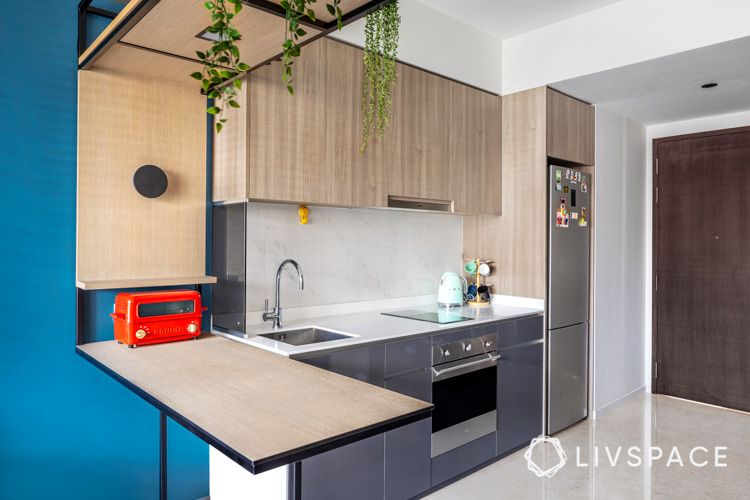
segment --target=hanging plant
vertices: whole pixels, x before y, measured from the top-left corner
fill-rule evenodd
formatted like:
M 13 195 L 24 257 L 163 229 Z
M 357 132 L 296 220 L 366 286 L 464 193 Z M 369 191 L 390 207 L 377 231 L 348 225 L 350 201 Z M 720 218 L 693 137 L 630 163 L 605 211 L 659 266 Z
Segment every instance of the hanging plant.
M 240 106 L 236 99 L 237 93 L 242 87 L 242 81 L 238 78 L 234 79 L 231 84 L 222 84 L 251 69 L 248 65 L 241 62 L 239 49 L 236 42 L 242 39 L 239 32 L 232 24 L 232 19 L 242 10 L 242 0 L 211 0 L 204 3 L 204 7 L 210 12 L 212 25 L 207 28 L 207 32 L 216 35 L 217 40 L 212 42 L 212 46 L 204 52 L 196 51 L 197 55 L 203 65 L 202 71 L 192 73 L 192 77 L 201 82 L 202 88 L 212 102 L 207 109 L 207 113 L 215 116 L 215 124 L 216 132 L 220 133 L 227 120 L 221 116 L 225 107 L 239 108 Z
M 400 22 L 397 0 L 393 0 L 367 15 L 365 26 L 365 44 L 363 56 L 364 73 L 362 83 L 362 97 L 361 101 L 362 115 L 362 137 L 361 152 L 365 151 L 371 140 L 374 131 L 382 139 L 385 129 L 390 125 L 392 108 L 392 91 L 396 76 L 396 68 Z
M 301 52 L 301 48 L 299 44 L 300 39 L 308 33 L 300 26 L 300 20 L 306 16 L 314 22 L 316 19 L 316 15 L 313 9 L 309 7 L 317 0 L 281 0 L 280 5 L 285 9 L 286 27 L 286 36 L 283 44 L 282 63 L 282 79 L 290 95 L 294 95 L 293 78 L 293 67 L 294 59 L 300 56 Z M 337 26 L 339 30 L 342 28 L 342 11 L 340 7 L 340 0 L 333 0 L 333 2 L 326 5 L 328 12 L 336 18 Z

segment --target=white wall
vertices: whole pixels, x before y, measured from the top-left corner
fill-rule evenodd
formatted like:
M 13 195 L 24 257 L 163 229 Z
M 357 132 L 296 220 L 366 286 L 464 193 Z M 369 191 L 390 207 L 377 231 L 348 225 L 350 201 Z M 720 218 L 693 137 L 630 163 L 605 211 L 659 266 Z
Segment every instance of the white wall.
M 400 60 L 447 77 L 496 93 L 501 93 L 501 63 L 502 53 L 500 40 L 467 24 L 462 23 L 422 3 L 412 0 L 399 0 L 399 8 L 401 19 L 400 39 L 398 56 Z M 336 31 L 330 36 L 360 46 L 364 46 L 364 18 L 343 28 L 341 32 Z
M 302 225 L 298 223 L 297 205 L 249 203 L 247 214 L 247 309 L 250 323 L 258 322 L 266 297 L 272 305 L 278 264 L 287 258 L 297 259 L 305 274 L 305 290 L 299 291 L 295 272 L 287 272 L 282 279 L 282 303 L 285 308 L 308 307 L 429 295 L 436 294 L 440 277 L 444 271 L 462 272 L 462 218 L 457 215 L 386 210 L 310 207 L 309 224 Z
M 750 35 L 750 3 L 746 0 L 624 0 L 605 7 L 502 41 L 502 93 L 507 94 L 697 48 Z
M 599 412 L 645 385 L 643 361 L 645 342 L 644 322 L 645 308 L 644 290 L 646 250 L 644 229 L 645 221 L 646 171 L 644 163 L 646 154 L 646 129 L 640 124 L 597 106 L 596 111 L 596 160 L 594 196 L 595 218 L 594 246 L 595 250 L 593 283 L 594 289 L 594 326 L 593 349 L 594 356 L 593 407 Z
M 703 132 L 750 125 L 750 111 L 719 115 L 690 120 L 652 125 L 647 128 L 647 145 L 646 156 L 647 184 L 645 206 L 645 221 L 647 256 L 645 276 L 645 296 L 646 314 L 644 318 L 644 330 L 646 334 L 645 353 L 645 378 L 649 391 L 651 386 L 652 326 L 652 280 L 653 272 L 651 255 L 653 230 L 652 220 L 653 196 L 653 154 L 652 149 L 653 139 L 693 133 Z

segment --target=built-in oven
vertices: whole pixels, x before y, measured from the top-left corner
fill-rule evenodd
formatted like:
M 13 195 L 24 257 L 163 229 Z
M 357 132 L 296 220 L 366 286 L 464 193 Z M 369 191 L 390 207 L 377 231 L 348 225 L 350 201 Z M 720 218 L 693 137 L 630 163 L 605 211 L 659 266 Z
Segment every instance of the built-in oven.
M 434 407 L 432 417 L 432 441 L 431 454 L 433 458 L 496 431 L 497 423 L 497 361 L 500 357 L 495 350 L 495 335 L 487 335 L 434 346 L 432 356 L 432 390 Z

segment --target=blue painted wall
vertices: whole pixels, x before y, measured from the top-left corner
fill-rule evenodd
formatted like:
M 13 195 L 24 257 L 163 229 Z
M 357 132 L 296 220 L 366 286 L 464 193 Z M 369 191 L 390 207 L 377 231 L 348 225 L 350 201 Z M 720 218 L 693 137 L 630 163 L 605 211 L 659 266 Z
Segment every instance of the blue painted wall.
M 77 99 L 76 76 L 77 0 L 41 0 L 32 3 L 6 0 L 0 4 L 0 53 L 2 80 L 0 90 L 3 118 L 0 122 L 0 263 L 2 318 L 0 353 L 0 498 L 149 499 L 158 497 L 158 412 L 92 366 L 74 353 L 75 303 L 74 274 L 75 228 L 76 105 Z M 208 458 L 206 445 L 175 423 L 170 421 L 169 449 L 170 499 L 197 498 L 208 494 Z M 98 338 L 112 338 L 109 317 L 114 294 L 105 291 L 91 298 L 90 327 Z

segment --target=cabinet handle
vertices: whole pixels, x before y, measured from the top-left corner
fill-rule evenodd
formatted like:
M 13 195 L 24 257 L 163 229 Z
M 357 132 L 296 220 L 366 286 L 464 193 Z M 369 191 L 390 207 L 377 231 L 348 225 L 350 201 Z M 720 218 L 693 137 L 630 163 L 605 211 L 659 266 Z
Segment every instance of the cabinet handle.
M 497 361 L 501 358 L 500 354 L 495 355 L 491 355 L 487 354 L 489 355 L 485 358 L 456 366 L 451 367 L 439 370 L 432 366 L 433 378 L 435 378 L 460 370 L 464 370 L 471 367 L 475 367 L 484 364 L 493 363 Z

